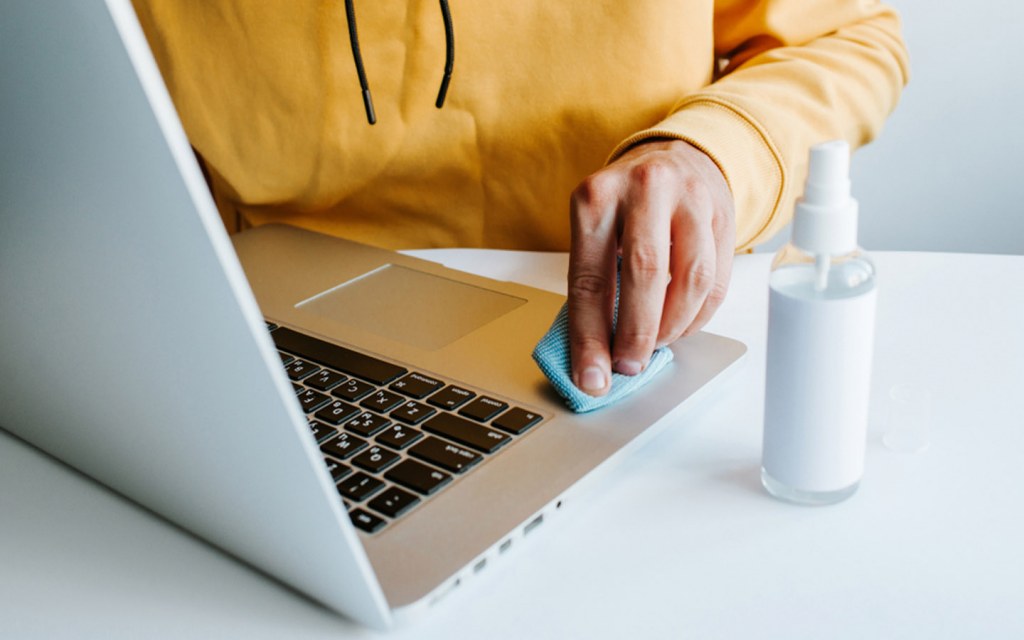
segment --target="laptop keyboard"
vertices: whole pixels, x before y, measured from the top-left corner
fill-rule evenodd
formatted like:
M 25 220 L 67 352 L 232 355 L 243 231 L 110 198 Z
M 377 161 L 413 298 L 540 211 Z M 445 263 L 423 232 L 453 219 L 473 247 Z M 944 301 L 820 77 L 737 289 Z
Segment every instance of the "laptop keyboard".
M 267 322 L 298 399 L 354 525 L 366 533 L 376 533 L 412 510 L 544 420 L 541 415 L 470 387 L 407 368 Z

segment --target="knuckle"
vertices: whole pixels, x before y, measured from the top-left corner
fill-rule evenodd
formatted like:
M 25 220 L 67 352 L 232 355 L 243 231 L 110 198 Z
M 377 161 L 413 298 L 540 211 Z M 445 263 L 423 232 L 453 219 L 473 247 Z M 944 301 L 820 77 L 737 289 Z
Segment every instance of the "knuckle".
M 680 183 L 680 189 L 691 213 L 701 219 L 706 219 L 709 223 L 714 216 L 715 209 L 713 199 L 708 190 L 707 186 L 701 178 L 694 174 L 687 174 Z
M 642 188 L 656 188 L 672 179 L 673 168 L 664 160 L 652 159 L 647 161 L 640 163 L 631 168 L 630 173 L 630 179 L 633 183 Z
M 647 281 L 654 280 L 666 274 L 667 266 L 664 262 L 663 253 L 657 245 L 652 243 L 638 243 L 633 245 L 623 258 L 624 268 L 634 280 L 642 280 Z
M 715 282 L 707 293 L 705 305 L 709 305 L 713 308 L 717 308 L 723 303 L 726 298 L 727 292 L 727 285 L 722 282 Z
M 642 350 L 650 348 L 656 341 L 658 336 L 656 332 L 638 328 L 617 330 L 614 338 L 617 351 L 626 350 Z
M 573 352 L 581 357 L 585 354 L 599 352 L 606 348 L 606 340 L 602 340 L 599 336 L 586 333 L 577 332 L 573 332 L 570 338 L 570 344 Z
M 709 291 L 716 285 L 715 278 L 715 269 L 712 263 L 705 259 L 698 259 L 691 264 L 685 275 L 684 280 L 685 286 L 689 289 L 696 292 L 705 293 Z
M 609 293 L 611 284 L 608 278 L 601 275 L 590 273 L 579 273 L 572 275 L 568 284 L 569 296 L 572 299 L 585 300 L 592 300 L 596 298 L 603 298 Z
M 679 185 L 685 194 L 692 197 L 696 196 L 705 192 L 705 183 L 698 174 L 690 172 L 685 174 L 679 182 Z
M 612 176 L 602 172 L 590 176 L 581 182 L 572 193 L 572 198 L 576 203 L 581 204 L 588 208 L 600 208 L 614 198 L 615 182 Z

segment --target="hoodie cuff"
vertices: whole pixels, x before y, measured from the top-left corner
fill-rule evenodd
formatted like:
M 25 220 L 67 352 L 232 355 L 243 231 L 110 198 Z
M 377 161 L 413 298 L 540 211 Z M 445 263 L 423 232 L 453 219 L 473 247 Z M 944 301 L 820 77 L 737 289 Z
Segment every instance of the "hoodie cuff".
M 746 251 L 769 238 L 787 223 L 789 216 L 779 212 L 787 187 L 787 176 L 780 154 L 765 131 L 750 116 L 734 105 L 714 98 L 699 97 L 682 101 L 673 113 L 654 127 L 636 133 L 619 144 L 607 159 L 609 163 L 640 142 L 656 138 L 671 138 L 685 141 L 707 154 L 721 170 L 733 194 L 736 214 L 736 233 L 737 251 Z

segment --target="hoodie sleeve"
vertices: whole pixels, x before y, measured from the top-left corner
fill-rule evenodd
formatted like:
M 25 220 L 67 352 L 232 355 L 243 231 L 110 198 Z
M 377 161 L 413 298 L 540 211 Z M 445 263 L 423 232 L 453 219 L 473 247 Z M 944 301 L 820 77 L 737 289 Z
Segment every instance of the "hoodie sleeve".
M 894 107 L 908 78 L 908 56 L 900 34 L 899 17 L 893 9 L 872 0 L 728 0 L 715 3 L 715 52 L 721 71 L 716 81 L 679 101 L 663 121 L 622 141 L 611 154 L 610 161 L 645 139 L 670 137 L 685 140 L 708 154 L 719 165 L 733 193 L 737 218 L 737 249 L 743 251 L 767 239 L 787 223 L 806 171 L 808 147 L 824 140 L 844 138 L 855 148 L 873 139 Z

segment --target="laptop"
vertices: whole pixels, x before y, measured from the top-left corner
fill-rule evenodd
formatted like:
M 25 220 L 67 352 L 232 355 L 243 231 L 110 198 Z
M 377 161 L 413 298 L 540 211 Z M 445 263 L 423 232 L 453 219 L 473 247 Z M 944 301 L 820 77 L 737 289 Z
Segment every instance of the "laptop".
M 675 343 L 675 361 L 636 396 L 600 411 L 578 416 L 566 410 L 529 355 L 565 299 L 552 293 L 457 272 L 434 263 L 285 226 L 260 227 L 228 238 L 129 2 L 122 0 L 68 2 L 23 0 L 0 5 L 0 120 L 4 142 L 0 179 L 0 426 L 284 584 L 365 625 L 383 629 L 428 609 L 454 587 L 509 561 L 546 522 L 572 511 L 588 481 L 672 423 L 719 382 L 746 351 L 740 342 L 703 332 Z

